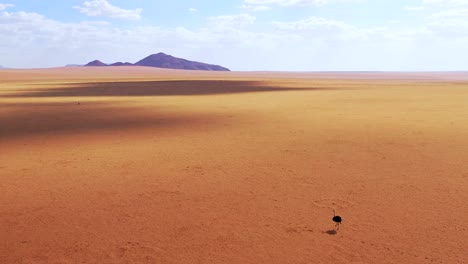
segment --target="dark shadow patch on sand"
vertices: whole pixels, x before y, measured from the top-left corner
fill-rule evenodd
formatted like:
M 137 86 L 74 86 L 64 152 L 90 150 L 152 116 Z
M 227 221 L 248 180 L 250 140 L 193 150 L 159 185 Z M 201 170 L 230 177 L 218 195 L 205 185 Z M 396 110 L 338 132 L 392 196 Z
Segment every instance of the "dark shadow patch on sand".
M 325 234 L 332 235 L 336 235 L 337 233 L 337 231 L 335 230 L 329 230 L 322 232 Z
M 242 93 L 263 92 L 294 91 L 307 91 L 330 90 L 335 90 L 335 88 L 299 88 L 277 87 L 272 86 L 265 82 L 255 81 L 236 81 L 214 80 L 178 80 L 174 81 L 147 81 L 125 82 L 95 82 L 85 83 L 63 84 L 63 87 L 55 88 L 26 89 L 19 93 L 4 95 L 0 96 L 12 98 L 19 97 L 74 97 L 129 96 L 186 96 L 207 95 L 230 94 Z
M 0 98 L 29 98 L 25 102 L 1 102 L 0 107 L 0 140 L 26 136 L 74 134 L 91 131 L 105 130 L 111 132 L 126 128 L 155 127 L 194 126 L 201 123 L 215 125 L 224 119 L 214 113 L 196 113 L 184 112 L 170 113 L 165 109 L 139 107 L 131 107 L 118 101 L 110 102 L 88 101 L 92 97 L 106 97 L 147 96 L 191 96 L 264 92 L 327 90 L 333 90 L 333 88 L 302 88 L 274 87 L 266 82 L 256 81 L 197 80 L 173 80 L 167 81 L 98 82 L 53 84 L 55 87 L 48 87 L 44 84 L 30 85 L 36 88 L 22 89 L 4 94 L 0 94 Z M 61 98 L 70 97 L 88 97 L 85 101 L 77 98 L 75 102 L 44 102 L 40 99 L 34 102 L 28 102 L 32 98 L 49 98 Z
M 2 140 L 27 136 L 46 135 L 51 136 L 67 134 L 77 134 L 86 132 L 105 131 L 111 133 L 117 133 L 122 129 L 130 128 L 153 127 L 158 128 L 190 126 L 195 128 L 197 124 L 211 124 L 216 125 L 216 120 L 221 119 L 216 114 L 204 113 L 172 113 L 156 107 L 149 109 L 142 107 L 132 107 L 120 105 L 118 103 L 96 102 L 57 102 L 58 103 L 50 102 L 45 103 L 33 102 L 25 102 L 21 103 L 1 103 L 0 108 L 0 141 Z

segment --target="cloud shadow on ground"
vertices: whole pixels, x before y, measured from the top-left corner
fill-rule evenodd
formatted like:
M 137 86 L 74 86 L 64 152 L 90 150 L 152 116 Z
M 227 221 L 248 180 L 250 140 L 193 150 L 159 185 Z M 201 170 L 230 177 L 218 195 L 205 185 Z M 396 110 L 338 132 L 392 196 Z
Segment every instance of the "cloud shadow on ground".
M 261 92 L 300 91 L 334 90 L 334 88 L 299 88 L 277 87 L 266 84 L 268 83 L 257 81 L 238 81 L 216 80 L 176 80 L 174 81 L 146 81 L 124 82 L 95 82 L 83 83 L 65 84 L 59 88 L 48 88 L 28 89 L 22 90 L 18 93 L 12 93 L 1 96 L 10 98 L 13 97 L 98 97 L 105 96 L 109 97 L 116 96 L 187 96 L 208 95 L 231 94 Z
M 45 103 L 37 102 L 25 102 L 21 103 L 2 103 L 0 110 L 0 140 L 15 138 L 24 136 L 37 135 L 52 135 L 75 134 L 93 131 L 108 131 L 114 133 L 127 128 L 153 127 L 157 128 L 189 126 L 195 126 L 200 123 L 205 123 L 215 124 L 219 117 L 214 114 L 206 113 L 170 113 L 156 107 L 151 108 L 150 110 L 143 108 L 123 106 L 117 103 L 83 102 L 79 104 L 75 102 L 49 102 Z
M 139 127 L 150 127 L 186 126 L 204 123 L 216 124 L 222 122 L 222 117 L 213 113 L 194 113 L 186 112 L 168 113 L 166 109 L 160 109 L 156 106 L 149 108 L 139 107 L 130 107 L 118 101 L 107 100 L 103 102 L 89 100 L 94 97 L 107 97 L 112 98 L 138 96 L 189 96 L 212 95 L 264 92 L 308 91 L 331 90 L 334 88 L 302 88 L 272 87 L 265 82 L 255 81 L 199 80 L 173 80 L 169 81 L 100 82 L 76 83 L 54 84 L 54 88 L 49 88 L 46 83 L 34 84 L 34 89 L 19 89 L 0 94 L 0 98 L 5 98 L 9 100 L 0 104 L 0 140 L 31 135 L 55 135 L 77 133 L 100 130 L 115 131 L 126 128 Z M 51 102 L 42 98 L 50 98 L 82 97 L 81 104 L 68 100 Z M 11 101 L 11 99 L 28 99 L 25 101 Z

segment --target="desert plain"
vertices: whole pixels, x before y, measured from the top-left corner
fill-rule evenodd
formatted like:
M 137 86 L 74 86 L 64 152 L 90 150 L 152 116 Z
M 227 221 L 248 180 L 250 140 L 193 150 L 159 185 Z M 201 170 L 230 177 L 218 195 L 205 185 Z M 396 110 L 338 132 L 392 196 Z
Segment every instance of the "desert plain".
M 338 73 L 210 72 L 166 70 L 140 67 L 79 67 L 0 71 L 0 263 L 299 263 L 468 263 L 468 73 L 386 73 L 372 72 Z M 333 209 L 344 219 L 338 230 L 334 230 Z

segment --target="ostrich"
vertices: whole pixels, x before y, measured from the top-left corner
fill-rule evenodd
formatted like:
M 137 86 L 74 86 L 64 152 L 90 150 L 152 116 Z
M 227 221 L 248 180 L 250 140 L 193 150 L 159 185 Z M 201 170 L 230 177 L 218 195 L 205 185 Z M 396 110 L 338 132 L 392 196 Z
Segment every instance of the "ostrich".
M 334 217 L 331 219 L 336 223 L 335 228 L 337 228 L 338 231 L 339 229 L 339 227 L 342 221 L 342 220 L 341 216 L 337 216 L 335 210 L 333 210 L 334 214 Z

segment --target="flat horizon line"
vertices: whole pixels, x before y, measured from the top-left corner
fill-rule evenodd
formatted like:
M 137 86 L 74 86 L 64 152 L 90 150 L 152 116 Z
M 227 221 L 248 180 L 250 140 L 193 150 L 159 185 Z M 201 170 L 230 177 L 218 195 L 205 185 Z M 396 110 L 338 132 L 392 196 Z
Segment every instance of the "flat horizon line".
M 236 70 L 224 71 L 224 73 L 236 73 L 269 73 L 274 72 L 283 73 L 468 73 L 468 69 L 464 70 L 309 70 L 311 71 L 305 70 Z M 217 72 L 219 71 L 196 70 L 174 69 L 170 68 L 166 68 L 143 66 L 138 65 L 130 66 L 95 66 L 73 65 L 68 66 L 41 67 L 28 67 L 22 68 L 0 66 L 0 70 L 43 70 L 52 69 L 85 68 L 95 69 L 98 68 L 106 69 L 113 68 L 136 68 L 134 67 L 154 69 L 181 71 L 194 72 Z

